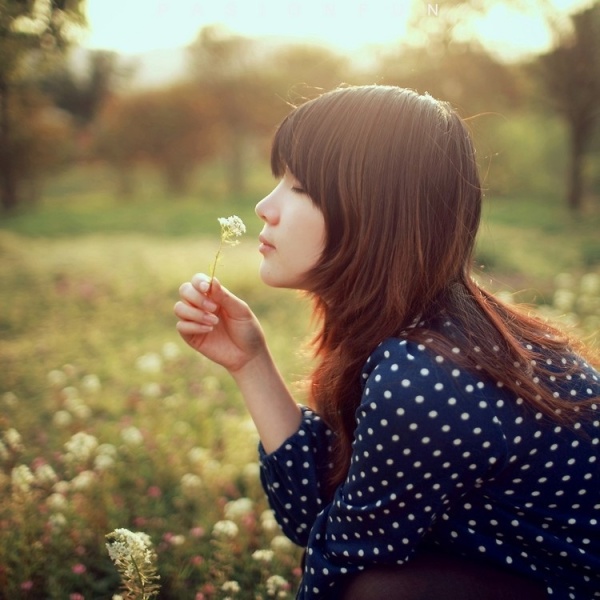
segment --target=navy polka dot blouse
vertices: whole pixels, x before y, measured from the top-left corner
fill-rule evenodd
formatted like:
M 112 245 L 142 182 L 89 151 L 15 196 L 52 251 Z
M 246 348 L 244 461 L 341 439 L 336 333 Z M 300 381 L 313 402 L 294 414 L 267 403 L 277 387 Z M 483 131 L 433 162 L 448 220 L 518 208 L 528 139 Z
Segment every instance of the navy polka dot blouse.
M 304 407 L 301 428 L 273 453 L 267 455 L 260 446 L 262 484 L 285 535 L 306 549 L 304 573 L 297 597 L 303 599 L 335 599 L 342 577 L 375 564 L 403 564 L 423 543 L 456 555 L 485 560 L 545 582 L 549 598 L 556 600 L 600 598 L 600 409 L 593 403 L 591 414 L 571 428 L 559 425 L 527 407 L 501 384 L 456 366 L 424 345 L 394 337 L 381 343 L 364 365 L 362 398 L 356 413 L 356 426 L 351 463 L 345 482 L 337 490 L 332 501 L 325 500 L 323 490 L 329 462 L 332 433 L 316 413 Z M 561 365 L 557 365 L 556 394 L 574 401 L 600 397 L 600 375 L 581 360 L 569 358 L 577 370 L 558 377 Z

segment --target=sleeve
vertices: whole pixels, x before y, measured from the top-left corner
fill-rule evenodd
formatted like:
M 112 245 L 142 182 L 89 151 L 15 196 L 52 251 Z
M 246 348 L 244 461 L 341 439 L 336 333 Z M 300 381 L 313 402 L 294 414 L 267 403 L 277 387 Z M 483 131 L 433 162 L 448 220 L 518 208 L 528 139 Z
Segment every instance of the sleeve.
M 426 347 L 395 338 L 382 343 L 370 358 L 362 373 L 364 384 L 362 400 L 356 412 L 357 422 L 351 463 L 346 480 L 337 490 L 332 502 L 323 507 L 311 528 L 308 541 L 304 576 L 298 595 L 300 599 L 336 598 L 340 581 L 347 575 L 374 564 L 401 564 L 409 558 L 429 529 L 448 507 L 482 480 L 493 475 L 507 460 L 506 443 L 493 407 L 484 400 L 481 391 L 485 384 L 477 378 L 450 367 L 442 357 L 435 357 Z
M 297 544 L 305 547 L 308 542 L 308 535 L 318 514 L 324 506 L 324 481 L 330 468 L 330 443 L 332 432 L 315 412 L 302 406 L 303 417 L 299 430 L 271 454 L 267 454 L 260 443 L 259 448 L 261 482 L 276 518 L 286 536 Z

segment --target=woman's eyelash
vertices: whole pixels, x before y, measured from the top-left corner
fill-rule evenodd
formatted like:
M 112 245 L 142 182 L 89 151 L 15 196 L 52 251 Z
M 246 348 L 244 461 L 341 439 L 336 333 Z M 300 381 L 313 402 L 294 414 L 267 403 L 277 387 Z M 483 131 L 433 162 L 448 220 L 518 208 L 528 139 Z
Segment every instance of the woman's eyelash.
M 298 186 L 292 186 L 291 190 L 296 193 L 301 194 L 305 194 L 306 192 L 304 189 Z

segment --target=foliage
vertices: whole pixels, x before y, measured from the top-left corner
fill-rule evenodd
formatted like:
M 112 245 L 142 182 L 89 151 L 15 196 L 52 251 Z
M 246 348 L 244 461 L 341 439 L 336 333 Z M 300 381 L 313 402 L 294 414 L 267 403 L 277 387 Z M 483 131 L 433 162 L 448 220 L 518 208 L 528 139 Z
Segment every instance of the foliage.
M 119 57 L 115 52 L 103 51 L 92 51 L 87 54 L 87 67 L 80 72 L 75 70 L 73 66 L 63 59 L 47 72 L 41 74 L 38 83 L 40 90 L 51 99 L 58 108 L 67 112 L 73 117 L 79 127 L 89 126 L 96 118 L 105 103 L 123 84 L 131 75 L 134 67 L 121 64 Z
M 97 140 L 97 154 L 111 163 L 119 175 L 121 193 L 128 196 L 133 194 L 132 169 L 135 164 L 147 162 L 163 172 L 168 191 L 178 196 L 187 191 L 189 180 L 195 166 L 213 156 L 218 142 L 215 124 L 218 102 L 218 98 L 208 95 L 201 90 L 186 84 L 179 84 L 171 87 L 114 98 L 107 104 L 98 127 Z
M 3 0 L 0 12 L 0 208 L 6 211 L 14 210 L 20 200 L 20 188 L 24 180 L 24 174 L 19 171 L 19 163 L 29 149 L 19 144 L 18 130 L 24 131 L 23 123 L 14 120 L 20 113 L 15 109 L 23 98 L 20 90 L 27 81 L 29 74 L 32 70 L 39 69 L 53 56 L 69 43 L 68 28 L 75 23 L 83 24 L 82 0 L 67 0 L 59 1 L 41 0 L 34 2 L 24 2 L 20 0 Z
M 570 143 L 570 169 L 568 181 L 567 204 L 572 211 L 580 211 L 584 189 L 583 180 L 583 162 L 585 154 L 591 143 L 594 131 L 600 119 L 600 3 L 595 3 L 590 7 L 575 14 L 571 17 L 572 28 L 569 32 L 557 31 L 557 42 L 552 50 L 540 56 L 535 62 L 532 69 L 542 83 L 545 89 L 544 101 L 563 117 L 569 129 Z

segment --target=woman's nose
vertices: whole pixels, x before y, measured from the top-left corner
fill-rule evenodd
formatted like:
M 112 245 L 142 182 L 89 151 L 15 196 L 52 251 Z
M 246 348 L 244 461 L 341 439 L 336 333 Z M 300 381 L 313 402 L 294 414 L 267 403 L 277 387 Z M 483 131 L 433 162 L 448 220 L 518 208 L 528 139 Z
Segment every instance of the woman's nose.
M 277 213 L 276 208 L 273 201 L 273 192 L 257 203 L 255 208 L 255 212 L 260 219 L 270 224 L 274 224 L 277 219 Z

